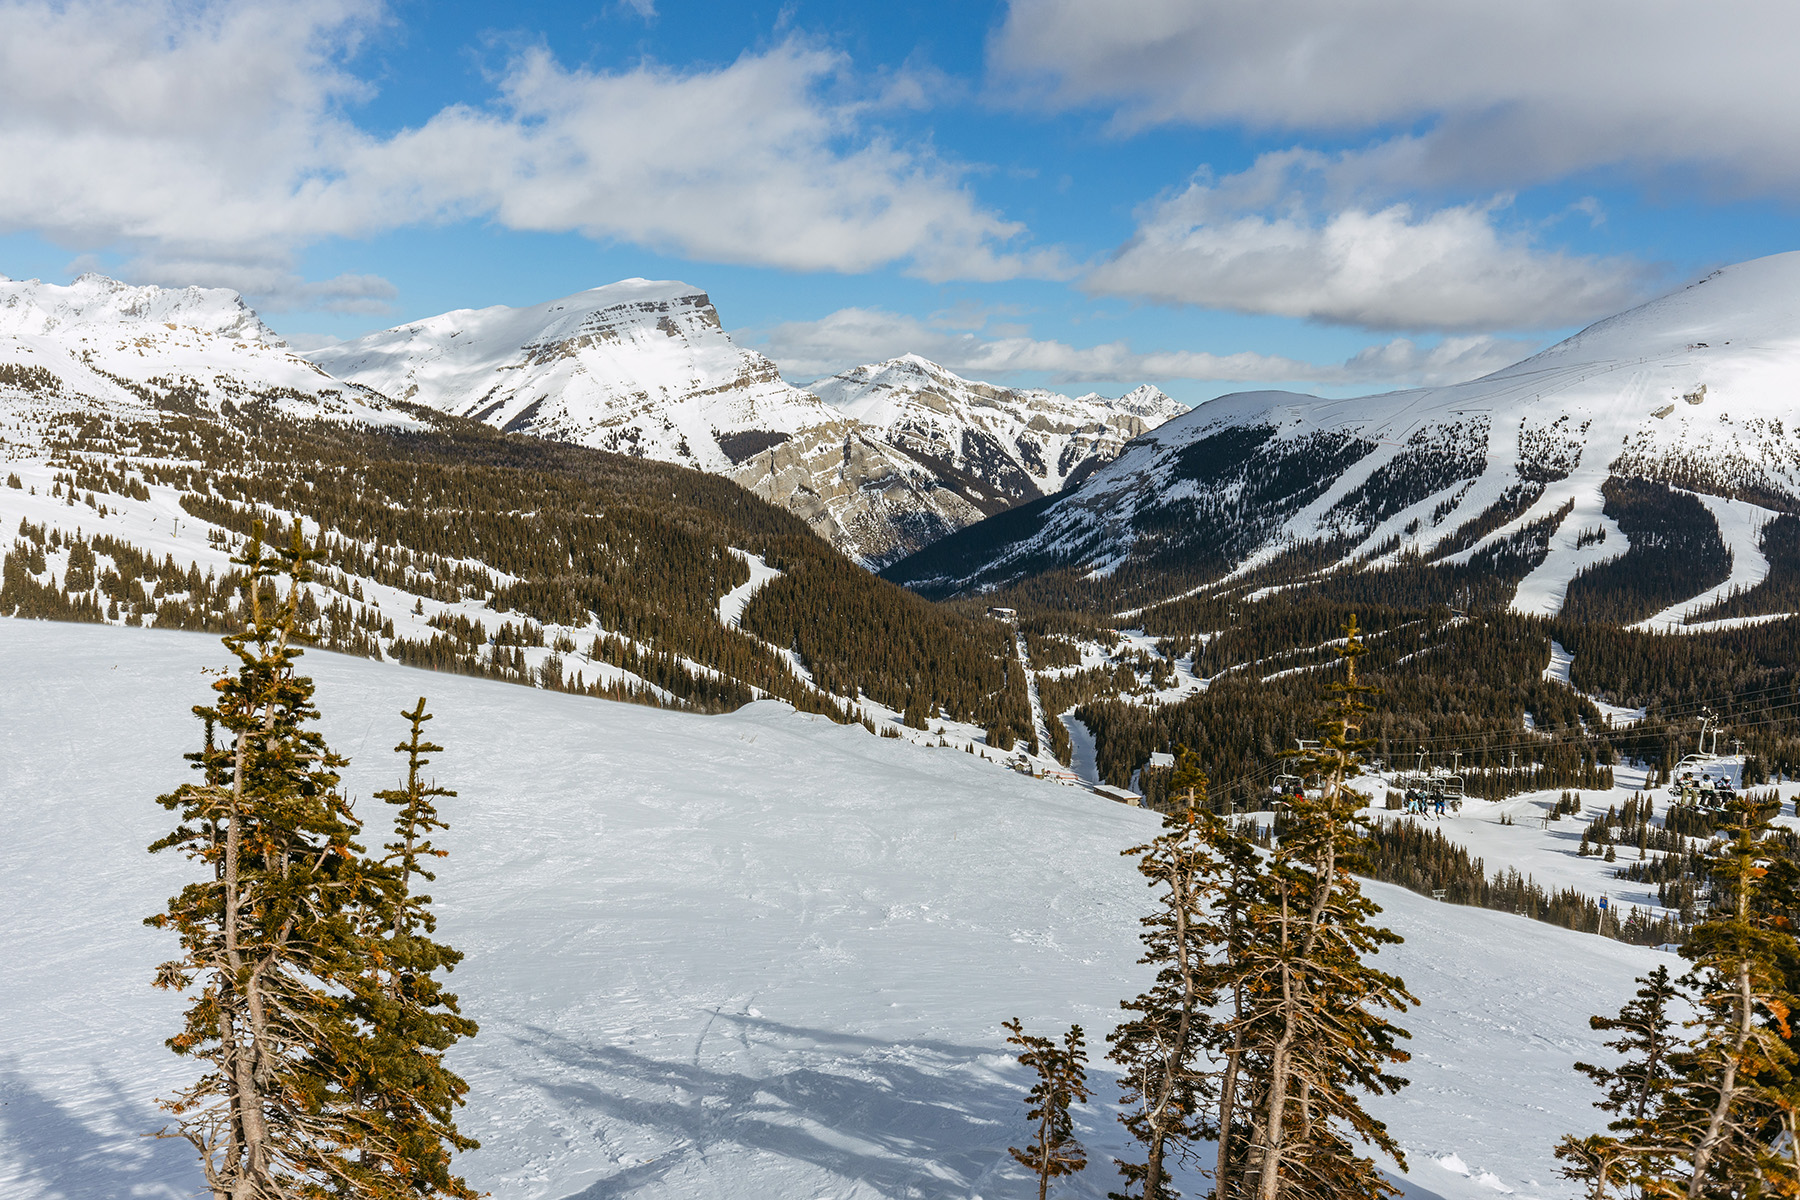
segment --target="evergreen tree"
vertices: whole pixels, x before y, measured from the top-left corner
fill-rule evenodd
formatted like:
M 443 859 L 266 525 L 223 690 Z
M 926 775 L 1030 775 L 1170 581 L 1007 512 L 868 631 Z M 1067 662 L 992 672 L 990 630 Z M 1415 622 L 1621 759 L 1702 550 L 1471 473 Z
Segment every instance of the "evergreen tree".
M 1395 1092 L 1407 1082 L 1385 1069 L 1410 1058 L 1397 1042 L 1407 1034 L 1378 1015 L 1377 1009 L 1402 1010 L 1415 1001 L 1399 978 L 1373 969 L 1364 959 L 1400 938 L 1373 923 L 1379 911 L 1349 872 L 1358 864 L 1360 798 L 1349 787 L 1370 741 L 1360 736 L 1372 688 L 1357 681 L 1356 664 L 1363 651 L 1356 620 L 1350 617 L 1339 652 L 1347 678 L 1330 686 L 1334 711 L 1318 724 L 1319 748 L 1302 766 L 1324 778 L 1319 794 L 1295 797 L 1285 815 L 1244 945 L 1244 973 L 1251 986 L 1244 1015 L 1250 1134 L 1240 1169 L 1227 1168 L 1216 1182 L 1218 1200 L 1381 1197 L 1396 1189 L 1350 1144 L 1349 1136 L 1374 1144 L 1404 1165 L 1404 1155 L 1384 1125 L 1362 1107 L 1357 1092 Z
M 184 991 L 198 983 L 181 1032 L 167 1042 L 173 1051 L 207 1064 L 201 1077 L 164 1104 L 179 1119 L 174 1133 L 195 1145 L 214 1200 L 255 1200 L 340 1191 L 353 1172 L 345 1151 L 358 1140 L 341 1086 L 317 1065 L 341 1047 L 348 1030 L 344 997 L 358 990 L 369 963 L 355 914 L 378 888 L 381 869 L 364 858 L 349 804 L 337 787 L 342 760 L 308 724 L 317 719 L 312 682 L 294 671 L 301 652 L 293 643 L 298 595 L 310 572 L 297 530 L 290 548 L 267 554 L 257 527 L 240 558 L 244 629 L 223 639 L 238 660 L 238 671 L 217 681 L 215 704 L 195 707 L 207 730 L 203 750 L 188 756 L 202 778 L 158 799 L 181 823 L 150 851 L 177 850 L 204 865 L 204 878 L 187 886 L 146 923 L 178 932 L 184 954 L 158 968 L 157 986 Z M 289 583 L 284 597 L 273 584 L 284 573 Z
M 1085 1070 L 1087 1058 L 1084 1036 L 1079 1024 L 1066 1031 L 1061 1049 L 1051 1039 L 1024 1033 L 1020 1019 L 1015 1018 L 1002 1024 L 1010 1033 L 1008 1043 L 1023 1048 L 1017 1060 L 1039 1076 L 1027 1097 L 1027 1120 L 1037 1123 L 1034 1138 L 1024 1149 L 1009 1146 L 1009 1154 L 1039 1177 L 1039 1200 L 1046 1200 L 1051 1179 L 1081 1171 L 1087 1163 L 1085 1150 L 1075 1138 L 1069 1108 L 1071 1102 L 1084 1102 L 1089 1098 Z
M 1611 1126 L 1617 1129 L 1636 1129 L 1653 1120 L 1660 1109 L 1669 1084 L 1668 1058 L 1676 1039 L 1669 1006 L 1679 994 L 1666 966 L 1661 966 L 1635 981 L 1643 985 L 1614 1018 L 1591 1016 L 1590 1027 L 1599 1032 L 1620 1033 L 1619 1037 L 1604 1044 L 1624 1056 L 1625 1061 L 1614 1069 L 1577 1062 L 1574 1069 L 1595 1081 L 1606 1093 L 1595 1106 L 1620 1116 Z
M 417 883 L 436 879 L 428 864 L 448 854 L 430 841 L 432 832 L 446 828 L 432 800 L 457 794 L 423 778 L 422 770 L 443 748 L 424 739 L 423 724 L 432 718 L 422 696 L 415 708 L 401 714 L 409 723 L 409 738 L 394 749 L 408 758 L 403 785 L 374 793 L 394 809 L 394 840 L 385 844 L 382 864 L 390 873 L 382 904 L 366 913 L 366 927 L 375 969 L 361 979 L 352 1009 L 368 1034 L 354 1044 L 354 1056 L 337 1065 L 357 1101 L 360 1130 L 357 1195 L 386 1197 L 443 1196 L 472 1200 L 477 1194 L 449 1171 L 452 1151 L 476 1148 L 479 1143 L 457 1131 L 452 1110 L 463 1103 L 468 1085 L 442 1063 L 443 1052 L 460 1039 L 476 1034 L 476 1023 L 460 1015 L 457 996 L 446 991 L 436 973 L 453 971 L 462 953 L 430 938 L 436 927 L 430 896 L 414 890 Z
M 1642 985 L 1614 1018 L 1591 1016 L 1591 1028 L 1621 1035 L 1605 1044 L 1625 1058 L 1617 1068 L 1577 1062 L 1574 1067 L 1605 1090 L 1596 1107 L 1616 1115 L 1608 1127 L 1613 1135 L 1566 1136 L 1554 1151 L 1569 1164 L 1561 1170 L 1564 1177 L 1587 1185 L 1589 1200 L 1603 1200 L 1615 1188 L 1644 1177 L 1652 1168 L 1657 1153 L 1653 1134 L 1671 1084 L 1670 1057 L 1681 1046 L 1668 1008 L 1681 993 L 1664 966 L 1637 980 Z
M 1209 985 L 1227 1006 L 1227 1019 L 1210 1026 L 1209 1048 L 1223 1063 L 1217 1096 L 1215 1194 L 1223 1198 L 1228 1181 L 1240 1175 L 1252 1124 L 1252 1076 L 1249 1035 L 1253 989 L 1251 941 L 1259 933 L 1251 917 L 1263 899 L 1264 865 L 1257 844 L 1244 827 L 1210 813 L 1203 818 L 1203 836 L 1217 872 L 1217 886 L 1212 903 L 1212 932 L 1217 940 Z
M 1205 779 L 1184 778 L 1184 795 L 1194 800 L 1168 813 L 1159 837 L 1122 853 L 1138 857 L 1138 869 L 1152 888 L 1161 889 L 1158 909 L 1141 919 L 1142 963 L 1157 969 L 1150 990 L 1120 1004 L 1130 1015 L 1109 1035 L 1109 1059 L 1121 1068 L 1122 1121 L 1143 1147 L 1144 1161 L 1115 1160 L 1129 1188 L 1136 1187 L 1136 1195 L 1112 1193 L 1117 1200 L 1166 1200 L 1177 1195 L 1166 1179 L 1169 1155 L 1192 1161 L 1196 1142 L 1215 1135 L 1210 1109 L 1217 1089 L 1206 1062 L 1205 1049 L 1215 1036 L 1210 1008 L 1218 998 L 1209 952 L 1220 940 L 1209 905 L 1217 889 L 1217 861 L 1209 854 L 1200 806 L 1205 803 Z
M 1792 1143 L 1796 1060 L 1789 1020 L 1796 999 L 1788 990 L 1788 971 L 1796 950 L 1790 922 L 1777 912 L 1765 882 L 1782 851 L 1770 825 L 1776 807 L 1742 795 L 1730 804 L 1729 841 L 1714 853 L 1709 864 L 1716 900 L 1712 914 L 1697 927 L 1681 951 L 1694 965 L 1682 981 L 1697 1012 L 1690 1044 L 1670 1059 L 1676 1080 L 1648 1135 L 1663 1155 L 1662 1167 L 1645 1181 L 1646 1196 L 1706 1198 L 1800 1195 L 1800 1169 Z

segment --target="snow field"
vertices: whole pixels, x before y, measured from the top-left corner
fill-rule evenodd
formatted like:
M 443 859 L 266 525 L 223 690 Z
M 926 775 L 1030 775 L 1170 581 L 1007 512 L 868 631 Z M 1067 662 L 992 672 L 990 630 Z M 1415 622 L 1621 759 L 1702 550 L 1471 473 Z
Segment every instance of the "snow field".
M 452 982 L 483 1033 L 453 1055 L 473 1090 L 462 1126 L 485 1144 L 459 1162 L 472 1184 L 507 1198 L 696 1197 L 1026 1197 L 1033 1189 L 1004 1152 L 1023 1138 L 1023 1075 L 1005 1052 L 999 1021 L 1017 1014 L 1036 1032 L 1081 1022 L 1098 1051 L 1124 997 L 1144 985 L 1135 933 L 1148 893 L 1120 851 L 1153 831 L 1153 816 L 1090 796 L 763 703 L 724 717 L 696 717 L 312 652 L 306 658 L 333 747 L 353 758 L 346 785 L 360 797 L 393 781 L 400 708 L 429 696 L 438 780 L 461 794 L 444 804 L 450 854 L 434 887 L 445 938 L 468 955 Z M 0 842 L 0 933 L 10 986 L 0 991 L 0 1194 L 15 1198 L 188 1195 L 200 1181 L 185 1144 L 142 1138 L 161 1124 L 151 1099 L 180 1085 L 189 1069 L 161 1046 L 182 1006 L 147 983 L 173 942 L 138 923 L 187 877 L 185 864 L 142 852 L 169 820 L 151 798 L 179 783 L 199 729 L 188 711 L 226 656 L 207 635 L 0 620 L 0 790 L 10 801 L 9 837 Z M 1413 1031 L 1412 1089 L 1374 1102 L 1411 1156 L 1408 1193 L 1417 1197 L 1568 1196 L 1549 1154 L 1557 1135 L 1599 1127 L 1590 1087 L 1569 1065 L 1601 1051 L 1586 1016 L 1615 1010 L 1658 954 L 1370 884 L 1406 943 L 1380 956 L 1422 1001 L 1399 1022 Z M 1096 1101 L 1078 1116 L 1094 1165 L 1056 1194 L 1093 1200 L 1117 1185 L 1108 1160 L 1124 1150 L 1110 1080 L 1097 1071 Z M 385 817 L 361 803 L 373 833 Z

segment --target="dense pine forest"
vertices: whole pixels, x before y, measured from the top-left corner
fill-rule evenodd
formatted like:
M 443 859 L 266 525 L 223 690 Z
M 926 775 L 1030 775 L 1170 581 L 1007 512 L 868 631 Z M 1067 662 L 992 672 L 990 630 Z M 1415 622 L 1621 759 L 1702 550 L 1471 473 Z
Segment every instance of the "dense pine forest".
M 317 583 L 302 612 L 304 636 L 325 649 L 647 703 L 718 713 L 767 694 L 841 721 L 858 719 L 858 693 L 898 712 L 967 722 L 1013 738 L 1030 736 L 1022 683 L 1005 669 L 1009 638 L 997 625 L 930 604 L 851 565 L 795 518 L 720 478 L 651 461 L 494 432 L 485 426 L 421 412 L 426 428 L 398 431 L 292 420 L 248 404 L 216 419 L 203 412 L 169 412 L 156 422 L 116 423 L 99 417 L 65 423 L 52 442 L 52 498 L 100 516 L 124 499 L 148 500 L 151 488 L 175 488 L 182 511 L 222 550 L 241 542 L 260 519 L 278 540 L 296 519 L 320 552 Z M 192 630 L 230 629 L 238 581 L 228 569 L 209 574 L 116 536 L 71 532 L 25 521 L 16 529 L 0 583 L 0 612 L 21 617 L 116 621 Z M 783 574 L 753 598 L 735 629 L 720 619 L 719 599 L 751 578 L 745 555 L 756 555 Z M 426 629 L 406 635 L 366 587 L 371 582 L 405 595 Z M 596 663 L 618 668 L 636 678 L 602 682 Z

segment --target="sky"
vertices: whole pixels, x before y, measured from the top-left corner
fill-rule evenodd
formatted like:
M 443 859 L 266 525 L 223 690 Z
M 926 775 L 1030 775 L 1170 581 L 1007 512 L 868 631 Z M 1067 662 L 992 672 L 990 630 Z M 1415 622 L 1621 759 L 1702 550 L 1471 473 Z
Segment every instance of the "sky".
M 1149 381 L 1189 404 L 1240 388 L 1280 386 L 1340 395 L 1471 378 L 1511 363 L 1582 326 L 1731 263 L 1795 248 L 1800 174 L 1800 6 L 1754 0 L 1110 0 L 915 3 L 443 0 L 130 0 L 0 0 L 0 274 L 63 283 L 89 269 L 137 283 L 234 287 L 295 346 L 312 347 L 458 308 L 537 303 L 624 278 L 678 279 L 708 291 L 735 340 L 770 355 L 794 383 L 912 351 L 972 378 L 1115 394 Z

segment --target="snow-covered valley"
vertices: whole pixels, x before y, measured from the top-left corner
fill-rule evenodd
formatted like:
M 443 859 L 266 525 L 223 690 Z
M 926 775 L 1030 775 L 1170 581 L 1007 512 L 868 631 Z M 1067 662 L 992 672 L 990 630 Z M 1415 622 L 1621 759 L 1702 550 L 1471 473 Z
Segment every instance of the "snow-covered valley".
M 483 1032 L 452 1060 L 473 1086 L 463 1126 L 484 1144 L 459 1162 L 472 1183 L 501 1197 L 1012 1197 L 1032 1190 L 1004 1151 L 1023 1137 L 1023 1075 L 1006 1054 L 999 1022 L 1014 1015 L 1046 1033 L 1079 1020 L 1097 1045 L 1142 977 L 1135 934 L 1146 891 L 1121 851 L 1155 828 L 1151 814 L 1015 774 L 973 755 L 880 738 L 766 701 L 717 718 L 678 714 L 318 653 L 307 656 L 331 744 L 354 759 L 347 782 L 359 797 L 392 783 L 400 708 L 429 695 L 452 828 L 436 892 L 444 936 L 469 956 L 452 981 Z M 189 1195 L 200 1181 L 186 1144 L 145 1138 L 161 1124 L 151 1100 L 179 1085 L 187 1068 L 163 1047 L 180 1005 L 148 984 L 169 942 L 140 924 L 185 877 L 184 865 L 143 853 L 169 819 L 152 798 L 180 781 L 199 726 L 188 711 L 225 657 L 214 637 L 160 631 L 0 620 L 0 786 L 12 815 L 0 852 L 0 932 L 10 979 L 0 998 L 0 1194 L 25 1198 Z M 1419 1197 L 1570 1196 L 1549 1155 L 1558 1135 L 1598 1128 L 1591 1087 L 1569 1064 L 1600 1052 L 1586 1015 L 1616 1009 L 1636 976 L 1669 956 L 1501 914 L 1434 903 L 1394 887 L 1368 885 L 1407 942 L 1381 956 L 1422 1001 L 1399 1022 L 1413 1031 L 1410 1089 L 1374 1104 L 1409 1153 L 1408 1194 Z M 1057 1194 L 1098 1198 L 1117 1185 L 1107 1160 L 1124 1147 L 1105 1079 L 1077 1121 L 1095 1164 Z M 1505 838 L 1480 848 L 1497 866 Z

